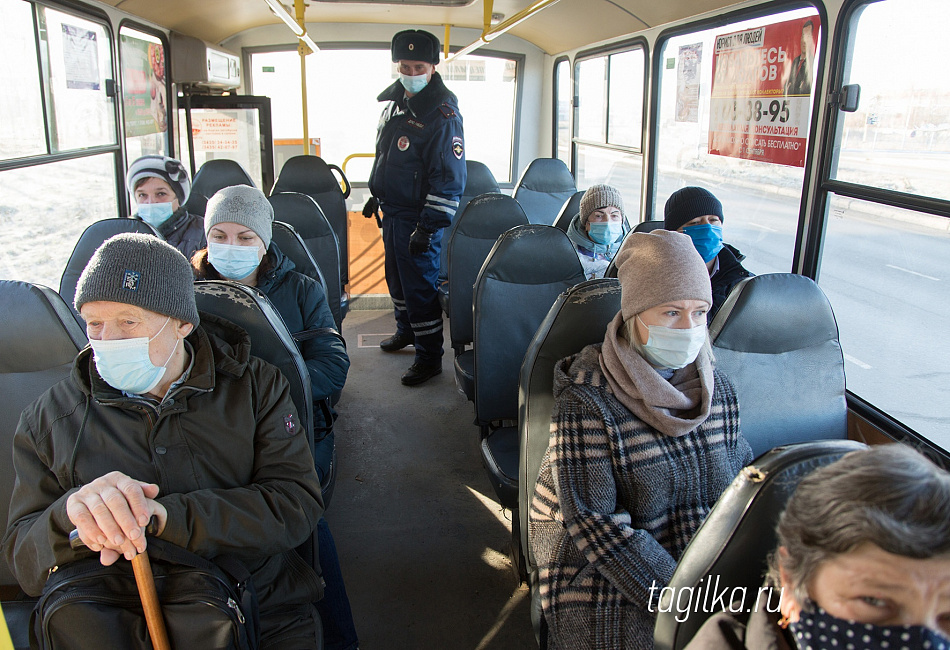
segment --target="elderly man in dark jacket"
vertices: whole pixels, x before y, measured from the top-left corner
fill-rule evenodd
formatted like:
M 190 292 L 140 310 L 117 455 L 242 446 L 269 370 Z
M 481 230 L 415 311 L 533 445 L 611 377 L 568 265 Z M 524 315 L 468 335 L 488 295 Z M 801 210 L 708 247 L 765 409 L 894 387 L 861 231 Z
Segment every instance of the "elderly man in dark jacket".
M 51 569 L 97 552 L 105 565 L 145 550 L 144 527 L 151 517 L 157 517 L 159 537 L 208 558 L 227 553 L 245 560 L 260 595 L 262 647 L 316 648 L 315 602 L 322 596 L 321 579 L 293 550 L 310 536 L 323 511 L 323 501 L 307 439 L 298 423 L 288 385 L 277 369 L 251 355 L 247 332 L 223 320 L 197 313 L 189 262 L 171 246 L 149 235 L 126 234 L 107 240 L 94 255 L 79 281 L 75 303 L 86 322 L 91 345 L 78 354 L 72 374 L 24 410 L 15 435 L 13 456 L 17 477 L 2 550 L 25 592 L 38 596 Z M 72 551 L 67 537 L 74 527 L 89 550 Z

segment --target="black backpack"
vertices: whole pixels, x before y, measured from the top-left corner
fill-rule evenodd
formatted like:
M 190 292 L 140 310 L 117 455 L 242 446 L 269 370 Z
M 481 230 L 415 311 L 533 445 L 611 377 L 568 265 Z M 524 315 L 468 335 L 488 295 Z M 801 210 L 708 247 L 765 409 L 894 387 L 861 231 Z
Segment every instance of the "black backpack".
M 218 557 L 212 562 L 160 539 L 150 537 L 146 545 L 170 643 L 174 649 L 231 650 L 257 650 L 260 639 L 258 602 L 249 571 L 241 562 L 229 556 Z M 111 566 L 101 566 L 98 555 L 68 564 L 51 573 L 33 613 L 31 624 L 31 647 L 43 650 L 120 648 L 134 650 L 152 648 L 131 564 L 121 558 Z

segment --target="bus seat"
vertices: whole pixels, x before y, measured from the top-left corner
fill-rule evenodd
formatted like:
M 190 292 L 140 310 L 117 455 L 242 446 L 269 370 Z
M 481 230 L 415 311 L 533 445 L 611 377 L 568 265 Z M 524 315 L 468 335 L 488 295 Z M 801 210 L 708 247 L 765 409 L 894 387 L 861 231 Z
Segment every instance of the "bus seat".
M 22 410 L 52 386 L 68 376 L 77 353 L 87 342 L 83 329 L 77 324 L 73 312 L 60 295 L 47 287 L 21 282 L 0 280 L 0 303 L 16 307 L 3 310 L 0 346 L 4 351 L 0 358 L 0 393 L 3 397 L 0 412 L 0 442 L 4 451 L 0 455 L 0 521 L 6 526 L 15 477 L 12 459 L 13 438 Z M 0 589 L 3 613 L 16 648 L 27 648 L 30 616 L 35 601 L 25 598 L 4 558 L 0 557 Z
M 91 224 L 86 228 L 75 245 L 66 265 L 60 282 L 59 293 L 72 311 L 80 326 L 84 330 L 85 324 L 73 306 L 76 288 L 80 276 L 94 253 L 104 241 L 116 235 L 126 233 L 138 233 L 149 234 L 161 238 L 158 232 L 149 224 L 138 219 L 130 218 L 111 218 L 98 221 Z
M 255 288 L 237 282 L 208 280 L 195 282 L 197 306 L 199 310 L 225 319 L 239 326 L 248 332 L 251 342 L 251 354 L 275 365 L 289 382 L 292 399 L 297 410 L 301 425 L 307 436 L 312 452 L 314 448 L 313 404 L 309 371 L 293 337 L 287 329 L 281 316 L 263 293 Z M 336 473 L 331 469 L 323 484 L 325 506 L 329 506 L 329 499 L 332 489 L 331 480 Z
M 684 619 L 671 596 L 691 587 L 691 594 L 712 589 L 719 594 L 726 588 L 729 594 L 747 593 L 744 607 L 752 607 L 767 571 L 769 553 L 774 551 L 777 541 L 775 530 L 779 516 L 801 479 L 814 470 L 838 460 L 843 454 L 866 447 L 862 443 L 846 440 L 834 441 L 816 441 L 777 447 L 769 451 L 744 468 L 718 500 L 682 555 L 666 591 L 662 592 L 658 610 L 654 641 L 656 650 L 673 650 L 685 647 L 712 612 L 704 611 L 705 607 L 697 607 L 680 623 L 676 618 Z M 771 607 L 777 606 L 777 600 L 773 600 Z
M 340 168 L 333 164 L 328 164 L 321 157 L 308 155 L 298 155 L 287 159 L 281 169 L 271 194 L 290 192 L 298 192 L 309 196 L 319 205 L 337 237 L 339 248 L 340 277 L 342 286 L 349 285 L 348 262 L 348 222 L 346 199 L 349 195 L 351 186 Z M 345 192 L 340 186 L 341 181 L 346 187 Z M 339 180 L 333 173 L 339 173 Z
M 664 224 L 663 220 L 648 220 L 636 224 L 631 232 L 650 232 L 658 229 L 662 229 Z M 614 278 L 618 278 L 618 273 L 614 257 L 609 264 L 605 272 L 605 277 Z
M 574 179 L 565 163 L 558 158 L 540 158 L 532 161 L 524 171 L 515 188 L 513 195 L 523 207 L 530 223 L 551 224 L 563 205 L 577 190 Z
M 519 417 L 520 459 L 518 472 L 518 517 L 512 521 L 520 533 L 513 541 L 515 554 L 513 560 L 527 579 L 531 592 L 531 616 L 535 631 L 539 634 L 542 615 L 538 587 L 538 567 L 529 542 L 528 517 L 543 457 L 549 445 L 553 405 L 553 369 L 558 360 L 578 352 L 588 345 L 602 342 L 608 325 L 620 308 L 620 285 L 617 279 L 602 278 L 586 281 L 573 287 L 558 298 L 537 330 L 528 347 L 520 373 L 519 388 Z
M 320 272 L 334 319 L 339 330 L 345 315 L 341 303 L 343 295 L 339 266 L 339 248 L 336 236 L 319 207 L 310 197 L 297 193 L 272 194 L 268 199 L 275 211 L 275 222 L 281 222 L 292 229 L 299 238 Z
M 450 341 L 455 354 L 455 376 L 460 391 L 470 400 L 474 400 L 474 354 L 469 347 L 473 339 L 472 297 L 474 285 L 480 269 L 498 238 L 506 231 L 516 226 L 527 225 L 528 221 L 521 206 L 512 197 L 499 193 L 480 195 L 472 200 L 456 221 L 453 234 L 448 244 L 448 308 Z
M 836 321 L 829 301 L 815 282 L 804 276 L 788 273 L 775 273 L 748 278 L 735 287 L 710 325 L 709 332 L 717 363 L 736 387 L 740 407 L 742 431 L 756 456 L 782 444 L 823 439 L 842 439 L 847 437 L 847 412 L 844 365 Z
M 226 187 L 237 185 L 246 185 L 252 187 L 257 186 L 247 172 L 238 162 L 228 159 L 211 159 L 202 164 L 194 177 L 190 193 L 184 205 L 189 213 L 204 217 L 208 200 L 218 191 Z
M 576 191 L 570 198 L 565 201 L 560 210 L 552 225 L 557 228 L 566 233 L 573 218 L 579 214 L 580 208 L 580 201 L 585 193 L 584 191 Z
M 585 279 L 582 266 L 567 235 L 552 226 L 533 224 L 511 228 L 500 237 L 490 252 L 476 280 L 474 299 L 474 370 L 476 423 L 481 429 L 481 452 L 483 461 L 501 505 L 512 510 L 518 509 L 519 436 L 517 426 L 519 373 L 527 348 L 539 326 L 560 294 Z
M 472 160 L 466 160 L 466 183 L 462 194 L 459 199 L 459 205 L 451 224 L 444 232 L 440 257 L 440 268 L 438 284 L 440 288 L 440 302 L 444 312 L 448 315 L 447 296 L 447 248 L 456 224 L 464 209 L 472 199 L 483 194 L 500 192 L 499 185 L 488 167 L 483 163 Z

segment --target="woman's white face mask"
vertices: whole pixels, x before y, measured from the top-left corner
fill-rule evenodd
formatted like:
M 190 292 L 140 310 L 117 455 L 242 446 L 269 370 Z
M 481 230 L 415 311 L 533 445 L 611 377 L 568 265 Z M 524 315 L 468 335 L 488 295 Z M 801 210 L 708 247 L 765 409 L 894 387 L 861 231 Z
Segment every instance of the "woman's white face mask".
M 641 347 L 644 358 L 654 366 L 664 368 L 679 369 L 695 361 L 706 340 L 707 330 L 705 323 L 691 328 L 683 329 L 678 329 L 657 325 L 646 325 L 637 314 L 636 319 L 649 331 L 649 337 L 646 343 Z

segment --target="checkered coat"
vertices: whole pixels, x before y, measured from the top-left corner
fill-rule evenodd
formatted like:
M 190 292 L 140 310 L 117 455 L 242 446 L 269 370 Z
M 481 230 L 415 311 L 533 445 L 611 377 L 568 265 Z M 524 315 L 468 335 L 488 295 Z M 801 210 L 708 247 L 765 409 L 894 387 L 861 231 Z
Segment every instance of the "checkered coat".
M 550 444 L 543 460 L 530 515 L 530 542 L 539 566 L 540 598 L 549 630 L 549 649 L 652 649 L 656 606 L 660 589 L 668 584 L 679 557 L 716 500 L 743 466 L 752 461 L 752 451 L 739 430 L 738 405 L 734 389 L 726 377 L 716 370 L 710 415 L 697 429 L 678 437 L 667 436 L 643 423 L 616 399 L 599 367 L 600 344 L 560 361 L 555 369 L 555 403 Z

